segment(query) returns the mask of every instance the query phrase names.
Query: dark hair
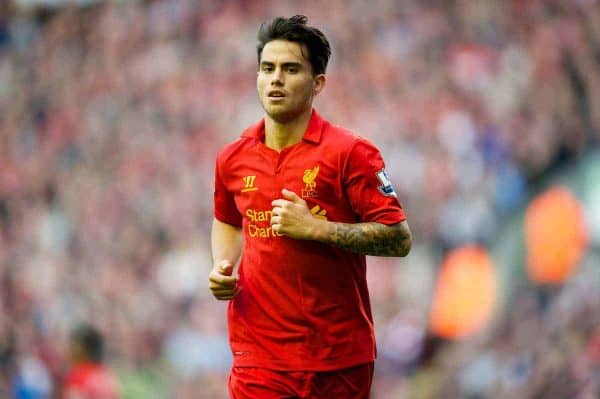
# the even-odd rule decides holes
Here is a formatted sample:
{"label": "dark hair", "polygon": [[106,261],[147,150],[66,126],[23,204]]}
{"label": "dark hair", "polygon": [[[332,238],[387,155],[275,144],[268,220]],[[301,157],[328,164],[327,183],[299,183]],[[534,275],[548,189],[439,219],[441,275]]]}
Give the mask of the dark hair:
{"label": "dark hair", "polygon": [[274,19],[269,23],[262,23],[259,28],[258,37],[259,43],[257,47],[258,62],[260,66],[262,52],[264,47],[268,42],[279,39],[299,43],[305,45],[308,51],[308,57],[306,57],[311,64],[314,75],[325,73],[328,61],[331,54],[330,44],[324,34],[316,28],[307,25],[307,17],[303,15],[296,15],[290,18],[278,17]]}
{"label": "dark hair", "polygon": [[104,355],[104,341],[101,333],[94,327],[90,325],[85,324],[79,326],[72,331],[71,337],[72,341],[78,344],[84,352],[85,357],[90,360],[97,362],[102,362]]}

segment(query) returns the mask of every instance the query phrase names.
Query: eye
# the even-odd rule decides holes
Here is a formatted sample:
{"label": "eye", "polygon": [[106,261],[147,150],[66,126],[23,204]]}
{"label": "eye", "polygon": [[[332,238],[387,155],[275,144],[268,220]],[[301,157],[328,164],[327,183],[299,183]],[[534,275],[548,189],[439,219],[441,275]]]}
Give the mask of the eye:
{"label": "eye", "polygon": [[273,67],[269,65],[263,65],[261,69],[264,72],[271,72],[273,71]]}
{"label": "eye", "polygon": [[299,69],[297,67],[293,66],[287,68],[288,73],[294,74],[299,72]]}

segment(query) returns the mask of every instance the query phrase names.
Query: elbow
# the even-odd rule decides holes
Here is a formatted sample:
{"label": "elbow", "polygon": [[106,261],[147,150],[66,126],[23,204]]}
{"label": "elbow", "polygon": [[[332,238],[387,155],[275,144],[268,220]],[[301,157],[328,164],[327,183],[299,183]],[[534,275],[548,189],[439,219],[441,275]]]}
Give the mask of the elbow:
{"label": "elbow", "polygon": [[397,256],[404,257],[408,255],[411,249],[412,245],[412,234],[410,229],[406,221],[405,221],[397,225],[397,230],[398,234],[397,239],[398,244],[397,247]]}
{"label": "elbow", "polygon": [[409,253],[411,249],[412,245],[412,238],[410,235],[406,237],[402,237],[399,241],[397,256],[402,257],[406,257]]}

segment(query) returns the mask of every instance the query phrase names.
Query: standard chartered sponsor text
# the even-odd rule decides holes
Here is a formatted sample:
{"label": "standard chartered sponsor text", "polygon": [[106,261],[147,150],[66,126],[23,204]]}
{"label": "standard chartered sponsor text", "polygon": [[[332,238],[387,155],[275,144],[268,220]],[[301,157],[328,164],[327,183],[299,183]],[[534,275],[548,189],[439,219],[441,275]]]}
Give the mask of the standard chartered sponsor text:
{"label": "standard chartered sponsor text", "polygon": [[264,210],[252,209],[250,208],[246,210],[245,214],[248,219],[247,229],[249,237],[256,238],[270,238],[279,237],[283,234],[273,231],[270,225],[270,221],[272,216],[272,210]]}

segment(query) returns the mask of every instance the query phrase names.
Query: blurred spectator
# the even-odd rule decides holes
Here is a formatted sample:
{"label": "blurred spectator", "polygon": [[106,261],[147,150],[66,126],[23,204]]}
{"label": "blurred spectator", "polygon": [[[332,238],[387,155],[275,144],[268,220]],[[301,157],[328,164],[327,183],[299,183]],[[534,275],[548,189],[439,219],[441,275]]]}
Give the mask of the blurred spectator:
{"label": "blurred spectator", "polygon": [[104,364],[104,340],[101,333],[92,326],[82,325],[73,331],[69,347],[70,351],[71,367],[64,380],[62,391],[62,397],[65,399],[116,399],[120,397],[118,390],[117,380],[110,370]]}
{"label": "blurred spectator", "polygon": [[38,358],[34,356],[25,356],[18,360],[17,370],[12,385],[12,396],[17,399],[42,399],[51,397],[53,385],[49,372],[43,362]]}

